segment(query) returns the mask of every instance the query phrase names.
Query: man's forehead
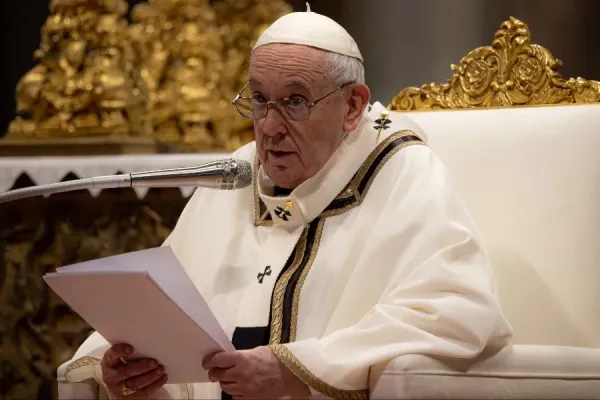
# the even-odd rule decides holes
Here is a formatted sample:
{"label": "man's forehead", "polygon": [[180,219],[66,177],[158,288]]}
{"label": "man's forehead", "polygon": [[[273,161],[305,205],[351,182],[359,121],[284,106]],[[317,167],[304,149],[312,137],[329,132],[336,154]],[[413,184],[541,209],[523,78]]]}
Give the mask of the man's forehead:
{"label": "man's forehead", "polygon": [[319,84],[323,79],[325,73],[326,59],[323,51],[305,46],[297,45],[274,44],[264,46],[256,50],[252,55],[250,59],[250,66],[249,71],[251,84],[259,84],[263,85],[277,83],[278,86],[304,88],[310,90],[315,84]]}
{"label": "man's forehead", "polygon": [[312,70],[319,71],[325,68],[327,52],[312,47],[292,44],[272,44],[263,46],[251,53],[249,63],[250,69],[254,66],[262,68],[268,66],[284,70],[289,69],[294,69],[302,71],[307,70]]}
{"label": "man's forehead", "polygon": [[[289,88],[299,88],[304,89],[310,91],[313,83],[305,79],[300,76],[295,76],[288,79],[283,78],[279,81],[278,79],[278,86]],[[268,82],[272,84],[272,81],[267,80],[267,82],[263,82],[263,80],[259,78],[253,78],[251,77],[249,81],[250,85],[260,86]]]}

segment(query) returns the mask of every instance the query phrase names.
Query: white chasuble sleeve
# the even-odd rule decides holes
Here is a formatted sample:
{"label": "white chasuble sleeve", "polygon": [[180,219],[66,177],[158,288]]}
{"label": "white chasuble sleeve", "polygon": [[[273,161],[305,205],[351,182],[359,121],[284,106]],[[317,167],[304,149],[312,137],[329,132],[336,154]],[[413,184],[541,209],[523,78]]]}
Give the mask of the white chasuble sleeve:
{"label": "white chasuble sleeve", "polygon": [[[197,190],[186,205],[174,229],[162,245],[171,247],[184,268],[191,278],[207,276],[211,271],[217,271],[223,259],[222,255],[232,253],[226,251],[236,237],[243,236],[242,229],[234,230],[232,226],[244,226],[243,222],[247,220],[247,225],[251,227],[252,195],[251,187],[235,191]],[[100,364],[103,355],[110,346],[109,342],[95,330],[78,348],[72,359],[67,362],[60,378],[69,383],[95,382],[99,393],[99,398],[116,398],[106,389]],[[152,398],[180,400],[203,397],[202,393],[194,393],[194,389],[206,384],[167,384],[153,394]],[[235,158],[253,160],[254,152],[253,143],[239,149],[231,156]],[[199,289],[206,300],[210,301],[213,294],[206,288],[214,285],[206,284]],[[215,398],[210,393],[208,398]],[[205,279],[211,282],[215,280]]]}
{"label": "white chasuble sleeve", "polygon": [[502,312],[496,293],[492,266],[469,215],[453,190],[445,168],[432,151],[427,146],[410,146],[400,151],[381,169],[361,207],[369,207],[369,196],[386,196],[385,209],[362,211],[373,215],[373,229],[362,239],[366,244],[331,319],[343,320],[362,308],[359,304],[365,301],[371,302],[366,314],[356,316],[353,323],[329,328],[326,336],[270,346],[272,350],[284,364],[310,387],[312,391],[333,398],[368,398],[368,379],[370,367],[387,362],[403,354],[418,354],[469,359],[477,356],[485,347],[506,344],[513,332]]}

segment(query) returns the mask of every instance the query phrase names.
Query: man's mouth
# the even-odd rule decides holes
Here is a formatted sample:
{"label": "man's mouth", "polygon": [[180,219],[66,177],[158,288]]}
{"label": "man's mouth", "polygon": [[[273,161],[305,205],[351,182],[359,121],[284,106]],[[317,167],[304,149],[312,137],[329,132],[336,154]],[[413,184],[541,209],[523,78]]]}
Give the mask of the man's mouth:
{"label": "man's mouth", "polygon": [[270,156],[274,158],[282,158],[290,155],[294,153],[293,152],[277,151],[272,150],[268,150],[269,157]]}

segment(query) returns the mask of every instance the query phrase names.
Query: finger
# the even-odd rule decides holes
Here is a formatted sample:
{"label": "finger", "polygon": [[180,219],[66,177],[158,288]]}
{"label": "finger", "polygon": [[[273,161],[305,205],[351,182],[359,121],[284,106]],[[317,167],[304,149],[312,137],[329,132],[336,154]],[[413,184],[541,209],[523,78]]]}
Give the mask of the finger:
{"label": "finger", "polygon": [[168,381],[168,376],[164,373],[161,377],[142,389],[142,390],[136,393],[137,397],[144,399],[149,399],[153,398],[154,394],[164,386]]}
{"label": "finger", "polygon": [[224,378],[228,378],[227,373],[229,369],[225,368],[211,368],[208,372],[208,377],[212,382],[231,381],[231,379],[226,379]]}
{"label": "finger", "polygon": [[117,373],[119,382],[124,380],[128,378],[135,377],[146,373],[153,370],[158,367],[158,362],[153,359],[139,359],[141,360],[129,361],[125,364],[121,363],[119,365],[115,366],[113,370]]}
{"label": "finger", "polygon": [[207,370],[214,368],[229,368],[235,366],[237,361],[239,360],[239,352],[224,353],[226,352],[220,352],[208,357],[203,360],[203,368]]}
{"label": "finger", "polygon": [[218,353],[213,353],[208,355],[203,359],[202,363],[202,367],[206,370],[210,369],[213,358],[218,354],[220,354],[220,352],[216,352]]}
{"label": "finger", "polygon": [[134,349],[130,345],[122,343],[123,344],[117,344],[109,348],[105,353],[102,360],[107,367],[111,368],[121,363],[121,358],[132,354]]}
{"label": "finger", "polygon": [[164,375],[164,369],[161,365],[155,369],[144,374],[128,379],[127,382],[129,387],[138,392],[148,387]]}

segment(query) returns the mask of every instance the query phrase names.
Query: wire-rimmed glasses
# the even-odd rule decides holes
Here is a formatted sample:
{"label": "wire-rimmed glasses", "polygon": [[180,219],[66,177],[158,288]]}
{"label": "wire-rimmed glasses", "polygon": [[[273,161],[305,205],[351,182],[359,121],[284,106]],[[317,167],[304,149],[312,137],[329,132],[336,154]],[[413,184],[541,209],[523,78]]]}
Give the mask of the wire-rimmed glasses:
{"label": "wire-rimmed glasses", "polygon": [[242,116],[249,119],[258,120],[265,118],[268,112],[270,105],[274,105],[281,115],[286,118],[295,121],[303,121],[309,119],[311,109],[319,102],[336,92],[352,82],[345,83],[339,87],[323,96],[309,103],[301,96],[294,96],[283,98],[276,100],[266,100],[259,95],[248,97],[241,96],[249,85],[248,81],[232,102]]}

